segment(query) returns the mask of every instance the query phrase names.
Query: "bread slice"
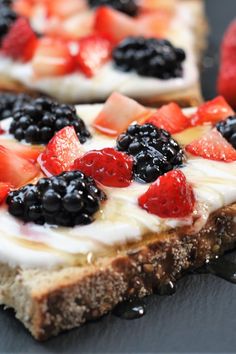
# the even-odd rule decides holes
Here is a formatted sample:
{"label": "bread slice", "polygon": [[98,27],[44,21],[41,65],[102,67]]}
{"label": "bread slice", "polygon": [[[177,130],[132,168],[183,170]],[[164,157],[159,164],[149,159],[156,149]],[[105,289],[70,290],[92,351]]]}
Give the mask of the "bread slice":
{"label": "bread slice", "polygon": [[[144,105],[155,106],[159,106],[170,101],[174,101],[183,107],[187,107],[199,105],[202,101],[201,89],[199,79],[190,86],[183,88],[179,87],[167,93],[159,94],[152,94],[149,96],[135,96],[134,98]],[[206,47],[207,43],[208,26],[205,14],[204,4],[204,0],[180,0],[180,3],[187,7],[192,9],[192,12],[195,14],[192,28],[193,36],[193,49],[196,60],[200,64],[203,52]],[[9,76],[1,74],[0,77],[0,90],[4,91],[19,92],[26,92],[33,95],[41,93],[35,89],[33,89],[21,82],[16,80]],[[76,99],[70,99],[68,103],[78,104],[79,103],[96,103],[103,102],[107,98],[101,99],[96,98],[86,100],[78,98]],[[60,97],[54,97],[60,100],[67,101],[60,93]],[[176,34],[172,33],[173,40]],[[42,93],[46,94],[46,91]]]}
{"label": "bread slice", "polygon": [[11,268],[4,264],[0,264],[0,303],[15,309],[17,318],[22,321],[25,326],[37,340],[44,340],[61,332],[78,326],[89,320],[96,319],[109,311],[119,302],[132,296],[143,297],[152,293],[154,289],[158,288],[170,281],[174,281],[181,277],[185,272],[203,265],[206,260],[213,258],[236,246],[236,204],[232,204],[217,211],[210,216],[204,228],[199,232],[193,234],[191,228],[187,227],[173,230],[165,233],[147,235],[143,241],[112,252],[104,257],[98,258],[89,264],[82,266],[68,267],[53,271],[49,270]]}

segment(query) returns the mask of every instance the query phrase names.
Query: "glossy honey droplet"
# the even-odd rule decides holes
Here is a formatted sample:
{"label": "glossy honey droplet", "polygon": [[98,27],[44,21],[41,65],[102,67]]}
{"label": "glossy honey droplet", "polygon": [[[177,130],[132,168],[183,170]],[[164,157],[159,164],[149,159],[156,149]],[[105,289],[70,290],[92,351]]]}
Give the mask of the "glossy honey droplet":
{"label": "glossy honey droplet", "polygon": [[134,299],[130,300],[127,300],[120,303],[114,308],[113,313],[114,315],[123,319],[130,320],[137,319],[145,315],[146,311],[146,306],[143,300],[139,299]]}

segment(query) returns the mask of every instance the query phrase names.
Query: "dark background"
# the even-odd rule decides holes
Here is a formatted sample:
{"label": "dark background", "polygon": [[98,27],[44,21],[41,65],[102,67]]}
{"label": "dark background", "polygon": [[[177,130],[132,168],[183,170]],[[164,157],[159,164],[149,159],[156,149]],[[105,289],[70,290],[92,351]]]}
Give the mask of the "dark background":
{"label": "dark background", "polygon": [[[90,323],[80,328],[61,335],[43,344],[37,343],[14,317],[13,311],[4,311],[0,308],[0,353],[7,353],[94,353],[236,353],[236,286],[223,280],[210,275],[194,275],[186,277],[179,282],[176,294],[170,297],[151,296],[145,300],[147,304],[147,315],[138,320],[126,321],[109,315],[96,322]],[[215,88],[218,60],[218,47],[224,31],[229,22],[236,16],[236,0],[206,0],[206,4],[211,30],[209,49],[204,60],[202,77],[204,97],[208,100],[216,95]]]}

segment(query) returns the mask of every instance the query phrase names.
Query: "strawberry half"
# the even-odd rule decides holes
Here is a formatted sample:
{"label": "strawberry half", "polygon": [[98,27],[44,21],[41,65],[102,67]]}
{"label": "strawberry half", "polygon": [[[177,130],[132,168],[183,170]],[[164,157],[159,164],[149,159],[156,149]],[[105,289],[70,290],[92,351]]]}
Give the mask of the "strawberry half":
{"label": "strawberry half", "polygon": [[93,126],[95,129],[104,134],[111,136],[116,136],[121,133],[134,121],[139,120],[141,116],[145,115],[149,110],[135,101],[134,100],[115,92],[108,99],[105,103],[102,110],[94,121]]}
{"label": "strawberry half", "polygon": [[132,178],[133,159],[129,156],[124,153],[117,151],[112,148],[103,148],[105,149],[91,151],[87,153],[75,161],[74,168],[81,171],[87,175],[93,177],[96,181],[101,183],[106,186],[113,187],[118,187],[120,188],[129,186],[131,182]]}
{"label": "strawberry half", "polygon": [[20,17],[14,23],[7,34],[4,38],[2,42],[2,53],[5,55],[17,60],[18,59],[23,61],[27,61],[31,59],[35,51],[38,41],[36,36],[31,27],[29,22],[26,18]]}
{"label": "strawberry half", "polygon": [[40,172],[39,168],[28,160],[21,157],[16,154],[12,151],[8,149],[1,145],[0,146],[0,182],[8,183],[14,187],[19,187],[27,183],[32,180],[37,176],[38,176]]}
{"label": "strawberry half", "polygon": [[140,206],[144,209],[151,213],[163,218],[176,218],[185,217],[189,215],[193,212],[195,203],[195,198],[192,186],[188,183],[185,176],[182,171],[178,170],[173,170],[162,176],[157,179],[149,188],[146,193],[139,197],[138,201]]}
{"label": "strawberry half", "polygon": [[77,56],[77,60],[79,67],[87,77],[91,77],[95,75],[98,69],[103,65],[110,59],[112,50],[112,46],[110,41],[106,38],[98,35],[94,35],[81,39],[79,42],[79,52]]}
{"label": "strawberry half", "polygon": [[170,134],[174,134],[182,131],[190,126],[190,121],[183,113],[180,107],[175,103],[171,103],[167,105],[165,105],[159,109],[151,116],[144,122],[146,123],[150,123],[169,132]]}
{"label": "strawberry half", "polygon": [[225,119],[230,116],[235,114],[233,110],[222,96],[219,96],[214,99],[210,101],[204,103],[198,108],[197,113],[193,115],[192,120],[192,125],[201,125],[205,123],[210,123],[215,124],[219,121]]}
{"label": "strawberry half", "polygon": [[48,144],[45,150],[39,157],[38,161],[44,173],[49,176],[59,174],[65,171],[69,171],[73,169],[73,165],[75,160],[80,157],[82,152],[81,145],[76,134],[74,127],[67,126],[55,134]]}
{"label": "strawberry half", "polygon": [[7,183],[4,183],[0,182],[0,204],[4,203],[8,194],[9,193],[11,189],[11,185]]}
{"label": "strawberry half", "polygon": [[61,39],[45,37],[40,40],[33,59],[32,64],[35,75],[41,77],[45,77],[65,75],[74,71],[76,67],[76,63],[74,57],[71,55],[67,41]]}
{"label": "strawberry half", "polygon": [[228,162],[236,161],[236,151],[231,144],[228,143],[218,131],[214,129],[209,132],[201,138],[192,142],[192,143],[186,146],[186,151],[191,154],[197,156],[212,160]]}

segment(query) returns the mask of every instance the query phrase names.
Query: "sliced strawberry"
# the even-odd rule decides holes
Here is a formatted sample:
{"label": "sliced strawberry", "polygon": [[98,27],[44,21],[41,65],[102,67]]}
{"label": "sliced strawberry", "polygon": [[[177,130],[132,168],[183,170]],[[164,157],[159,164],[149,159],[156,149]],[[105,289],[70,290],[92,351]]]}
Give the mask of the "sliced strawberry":
{"label": "sliced strawberry", "polygon": [[8,194],[9,193],[11,189],[11,185],[7,183],[4,183],[0,182],[0,204],[4,203]]}
{"label": "sliced strawberry", "polygon": [[33,161],[31,162],[36,162],[38,157],[43,150],[43,148],[42,146],[30,145],[24,145],[20,143],[10,140],[2,139],[0,142],[0,144],[6,148],[7,148],[12,151],[19,156],[28,160]]}
{"label": "sliced strawberry", "polygon": [[151,116],[144,122],[146,123],[150,123],[169,132],[170,134],[174,134],[179,132],[185,129],[190,126],[190,121],[183,113],[180,107],[175,103],[171,103],[163,106],[159,109]]}
{"label": "sliced strawberry", "polygon": [[45,150],[39,157],[38,161],[43,171],[47,175],[56,175],[62,172],[72,170],[73,168],[74,161],[82,155],[82,149],[74,128],[75,127],[67,126],[55,134],[48,144]]}
{"label": "sliced strawberry", "polygon": [[205,123],[210,123],[215,124],[219,121],[225,119],[230,116],[235,114],[233,110],[222,96],[219,96],[214,99],[205,103],[204,103],[198,108],[197,112],[193,116],[192,121],[192,125],[201,125]]}
{"label": "sliced strawberry", "polygon": [[29,22],[26,18],[20,17],[15,22],[10,29],[8,33],[4,38],[2,42],[2,53],[5,55],[17,60],[18,59],[23,61],[27,61],[31,59],[35,51],[37,44],[37,38],[30,25]]}
{"label": "sliced strawberry", "polygon": [[112,136],[116,136],[122,132],[128,127],[130,123],[137,120],[138,121],[142,115],[147,114],[145,113],[149,110],[135,101],[134,100],[115,92],[108,99],[104,105],[102,110],[94,121],[93,126],[95,129],[104,134]]}
{"label": "sliced strawberry", "polygon": [[218,131],[214,129],[209,132],[201,138],[197,140],[195,140],[191,143],[185,147],[187,152],[193,155],[202,157],[206,159],[221,161],[228,162],[236,161],[236,151],[233,146],[228,143]]}
{"label": "sliced strawberry", "polygon": [[12,151],[0,145],[0,182],[8,183],[15,187],[19,187],[34,179],[34,178],[38,176],[40,171],[38,167],[29,161],[19,156]]}
{"label": "sliced strawberry", "polygon": [[129,156],[124,153],[116,151],[112,148],[103,148],[105,149],[91,151],[87,153],[75,161],[74,167],[89,176],[93,177],[96,181],[101,183],[106,186],[113,187],[126,187],[130,185],[132,179],[132,175],[133,159]]}
{"label": "sliced strawberry", "polygon": [[157,179],[149,188],[146,193],[139,197],[138,201],[140,206],[144,209],[151,213],[163,218],[176,218],[185,217],[192,213],[194,209],[195,202],[195,198],[192,186],[188,183],[185,176],[182,171],[178,170],[173,170],[162,176]]}
{"label": "sliced strawberry", "polygon": [[75,70],[76,65],[74,57],[71,55],[67,41],[61,39],[45,37],[40,40],[33,59],[32,64],[34,72],[37,76],[44,77],[56,76],[65,75]]}
{"label": "sliced strawberry", "polygon": [[94,35],[81,39],[79,42],[79,52],[77,57],[77,61],[80,68],[86,76],[91,77],[95,74],[100,67],[108,61],[111,56],[112,48],[111,42],[106,38],[102,36]]}
{"label": "sliced strawberry", "polygon": [[141,33],[145,36],[160,37],[165,37],[168,30],[170,26],[170,22],[172,18],[172,14],[168,11],[160,10],[158,11],[153,11],[148,14],[142,15],[141,15],[136,19],[138,28],[143,31]]}
{"label": "sliced strawberry", "polygon": [[106,35],[109,39],[110,37],[114,42],[118,42],[125,38],[129,36],[136,35],[141,33],[137,25],[135,20],[129,16],[120,12],[109,7],[102,6],[97,9],[95,17],[94,31],[102,35]]}
{"label": "sliced strawberry", "polygon": [[13,8],[16,13],[22,16],[30,18],[32,15],[34,7],[34,1],[30,0],[15,0],[13,4]]}
{"label": "sliced strawberry", "polygon": [[58,0],[48,0],[46,5],[47,7],[47,11],[49,16],[54,16],[62,18],[66,18],[83,11],[85,11],[88,9],[88,5],[86,1],[86,0]]}

